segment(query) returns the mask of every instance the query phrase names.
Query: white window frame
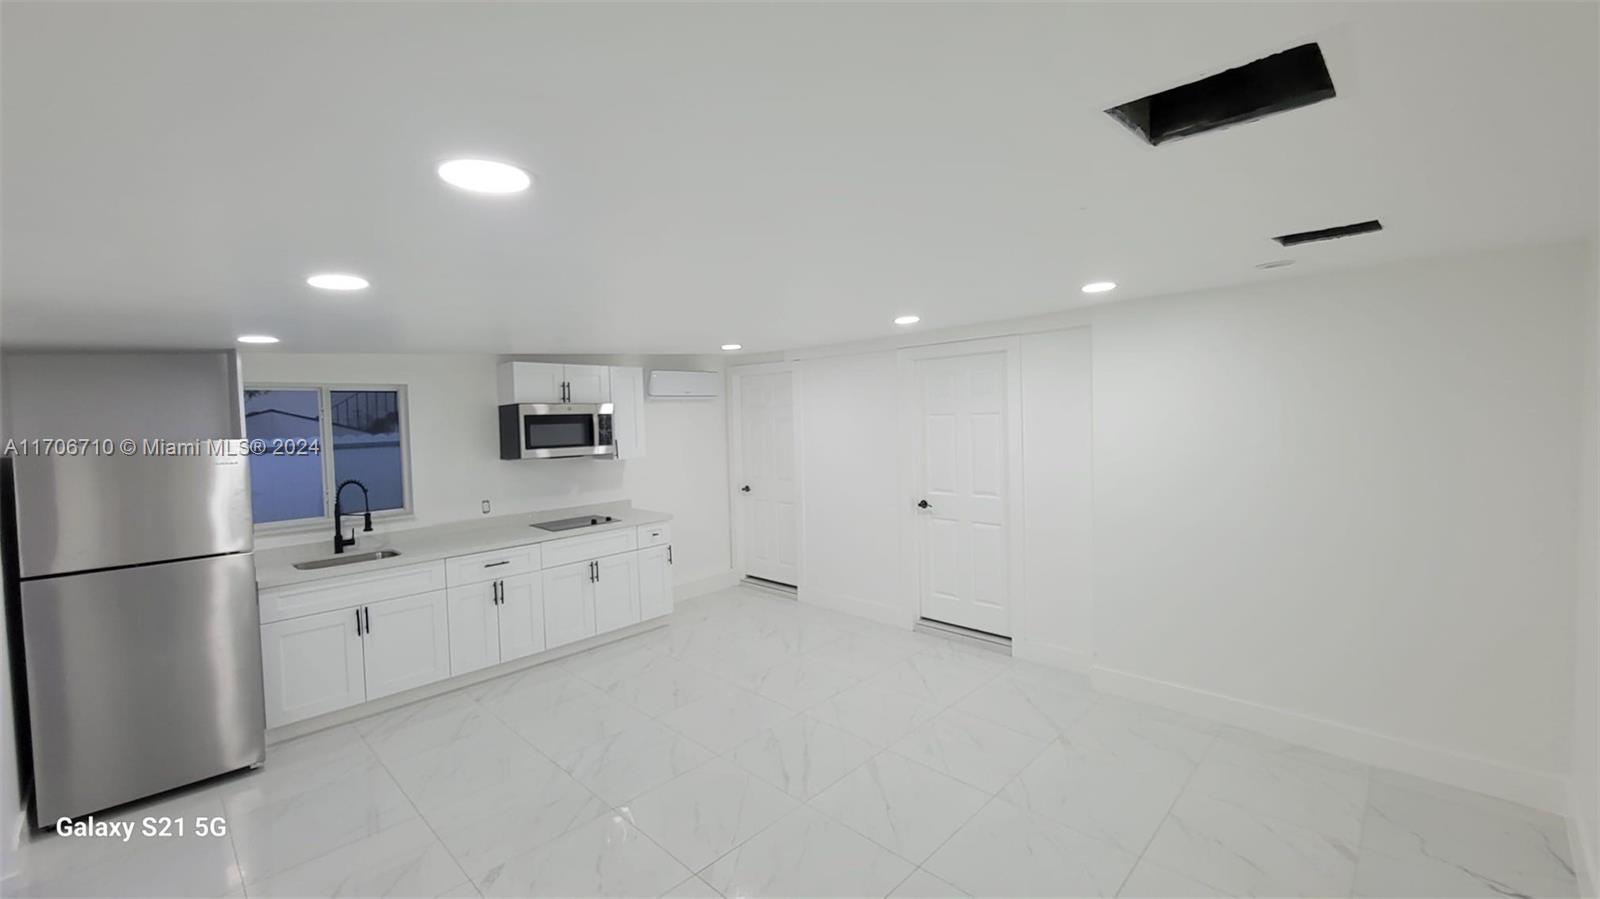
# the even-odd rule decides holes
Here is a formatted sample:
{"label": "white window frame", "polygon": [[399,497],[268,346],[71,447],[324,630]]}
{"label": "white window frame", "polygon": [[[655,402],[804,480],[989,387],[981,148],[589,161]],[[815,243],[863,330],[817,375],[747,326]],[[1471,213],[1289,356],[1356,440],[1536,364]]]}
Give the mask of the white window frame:
{"label": "white window frame", "polygon": [[[401,520],[414,516],[409,433],[409,414],[407,388],[402,384],[363,384],[284,382],[251,382],[244,385],[243,390],[315,390],[318,394],[320,454],[323,470],[323,510],[320,516],[254,524],[255,534],[262,535],[325,530],[332,526],[332,513],[336,488],[331,413],[331,393],[335,391],[392,391],[397,393],[404,505],[400,508],[371,512],[374,522]],[[248,423],[244,429],[248,438]]]}

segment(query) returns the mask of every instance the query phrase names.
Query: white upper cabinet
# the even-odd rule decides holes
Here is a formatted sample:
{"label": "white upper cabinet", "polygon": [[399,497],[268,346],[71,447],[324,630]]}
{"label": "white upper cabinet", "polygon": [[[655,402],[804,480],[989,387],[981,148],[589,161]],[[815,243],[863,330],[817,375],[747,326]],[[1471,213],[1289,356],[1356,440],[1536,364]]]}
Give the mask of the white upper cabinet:
{"label": "white upper cabinet", "polygon": [[612,396],[609,367],[594,365],[564,365],[564,376],[567,386],[567,402],[587,404],[612,402]]}
{"label": "white upper cabinet", "polygon": [[645,440],[644,377],[643,369],[634,367],[611,367],[610,372],[611,401],[613,405],[613,433],[618,459],[635,459],[645,456]]}
{"label": "white upper cabinet", "polygon": [[506,362],[500,364],[498,371],[499,404],[528,403],[560,404],[565,403],[600,403],[611,402],[611,372],[607,366],[525,362]]}

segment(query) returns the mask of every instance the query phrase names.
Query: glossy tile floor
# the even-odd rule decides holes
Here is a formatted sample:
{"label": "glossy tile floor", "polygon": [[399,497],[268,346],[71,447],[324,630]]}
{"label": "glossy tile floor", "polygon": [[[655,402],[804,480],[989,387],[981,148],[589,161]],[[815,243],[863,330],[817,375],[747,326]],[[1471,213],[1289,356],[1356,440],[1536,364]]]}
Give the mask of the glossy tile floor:
{"label": "glossy tile floor", "polygon": [[272,748],[266,768],[115,815],[225,816],[228,836],[117,840],[43,839],[26,846],[26,878],[6,885],[8,895],[199,896],[1277,896],[1569,896],[1576,892],[1563,822],[1548,814],[1092,692],[1080,677],[737,588],[682,604],[670,627]]}

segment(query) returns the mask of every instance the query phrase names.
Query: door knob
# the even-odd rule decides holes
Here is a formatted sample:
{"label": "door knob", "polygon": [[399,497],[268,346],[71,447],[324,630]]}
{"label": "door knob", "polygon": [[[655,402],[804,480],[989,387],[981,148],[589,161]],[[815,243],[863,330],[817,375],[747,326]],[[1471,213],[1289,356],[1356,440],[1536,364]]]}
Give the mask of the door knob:
{"label": "door knob", "polygon": [[748,493],[752,491],[750,485],[745,485],[740,488],[741,492]]}
{"label": "door knob", "polygon": [[930,504],[925,498],[917,503],[917,507],[921,509],[929,509],[932,508]]}

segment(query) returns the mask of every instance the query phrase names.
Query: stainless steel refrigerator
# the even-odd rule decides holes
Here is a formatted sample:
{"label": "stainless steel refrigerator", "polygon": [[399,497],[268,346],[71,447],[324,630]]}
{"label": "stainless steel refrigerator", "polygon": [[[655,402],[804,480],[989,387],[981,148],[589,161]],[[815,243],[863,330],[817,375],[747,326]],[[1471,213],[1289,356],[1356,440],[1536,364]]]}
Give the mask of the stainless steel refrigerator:
{"label": "stainless steel refrigerator", "polygon": [[14,628],[12,653],[21,652],[33,780],[35,827],[94,812],[263,761],[265,723],[247,458],[229,453],[204,452],[198,455],[53,458],[25,457],[8,460],[4,507]]}

